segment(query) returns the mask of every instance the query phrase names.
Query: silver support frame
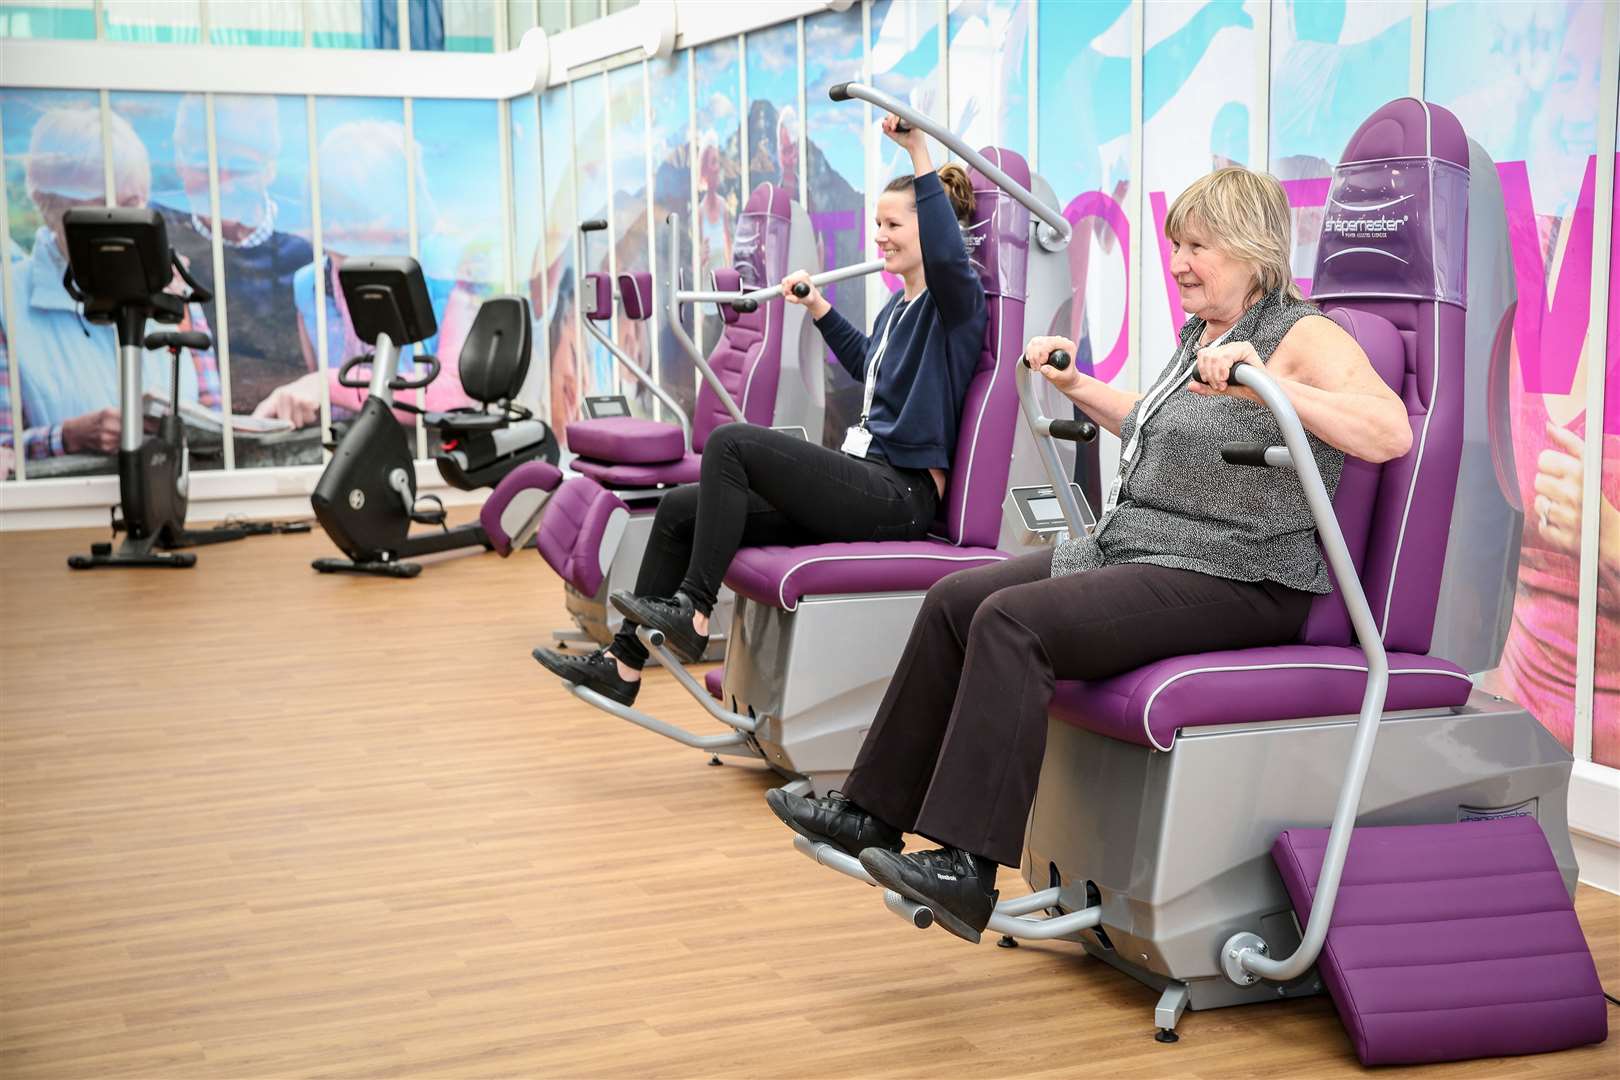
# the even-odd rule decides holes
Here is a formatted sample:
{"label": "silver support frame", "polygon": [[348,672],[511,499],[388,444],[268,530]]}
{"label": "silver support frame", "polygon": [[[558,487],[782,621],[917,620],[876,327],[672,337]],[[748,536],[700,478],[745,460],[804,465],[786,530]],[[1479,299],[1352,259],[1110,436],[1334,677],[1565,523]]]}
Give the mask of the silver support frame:
{"label": "silver support frame", "polygon": [[758,758],[758,754],[748,745],[748,735],[740,730],[708,736],[701,736],[658,720],[634,708],[621,705],[592,690],[576,684],[568,684],[568,690],[578,698],[608,713],[688,746],[713,753]]}
{"label": "silver support frame", "polygon": [[[144,436],[143,405],[143,349],[140,343],[121,344],[119,351],[120,409],[121,430],[120,435],[120,451],[138,452]],[[171,401],[171,409],[178,415],[180,403]],[[21,458],[23,449],[19,444],[18,451]],[[20,401],[16,416],[21,415]]]}
{"label": "silver support frame", "polygon": [[671,331],[698,371],[735,422],[744,423],[746,419],[740,408],[708,362],[706,357],[687,332],[680,318],[681,294],[678,288],[680,280],[680,266],[679,262],[680,214],[672,212],[665,218],[672,235],[669,258],[669,289],[666,311]]}
{"label": "silver support frame", "polygon": [[587,332],[611,354],[636,382],[647,389],[656,399],[673,413],[682,431],[685,452],[690,453],[692,449],[692,431],[690,418],[677,402],[610,337],[602,332],[592,319],[587,318],[583,321]]}
{"label": "silver support frame", "polygon": [[393,403],[393,390],[390,384],[396,372],[400,351],[386,333],[379,333],[375,343],[372,361],[371,381],[368,390],[370,396],[391,407]]}
{"label": "silver support frame", "polygon": [[1028,210],[1044,224],[1036,230],[1037,241],[1044,250],[1055,252],[1065,249],[1072,237],[1072,228],[1059,209],[1042,201],[948,129],[890,95],[859,82],[852,82],[843,85],[847,97],[864,101],[893,114],[937,140],[948,150],[960,157]]}
{"label": "silver support frame", "polygon": [[637,627],[637,635],[664,667],[670,671],[683,688],[696,699],[714,719],[741,732],[751,734],[755,732],[757,725],[754,718],[723,709],[686,669],[685,665],[665,646],[662,632],[644,627]]}
{"label": "silver support frame", "polygon": [[[1026,940],[1080,940],[1074,936],[1101,924],[1102,907],[1094,906],[1070,913],[1038,919],[1028,918],[1029,913],[1056,905],[1059,889],[1053,888],[997,903],[986,928],[989,932]],[[819,843],[797,835],[793,842],[795,849],[813,861],[869,885],[878,885],[858,860],[826,843]],[[926,929],[935,922],[933,912],[925,905],[918,904],[885,888],[884,904],[889,910],[920,929]]]}
{"label": "silver support frame", "polygon": [[1228,977],[1242,986],[1241,972],[1282,983],[1299,977],[1314,965],[1325,943],[1374,746],[1388,686],[1389,670],[1385,649],[1325,487],[1310,450],[1305,431],[1289,399],[1271,377],[1255,364],[1240,364],[1231,371],[1231,380],[1256,392],[1278,421],[1294,470],[1303,487],[1327,561],[1331,567],[1368,666],[1367,681],[1343,785],[1335,809],[1315,900],[1299,947],[1284,960],[1270,957],[1263,939],[1241,933],[1232,936],[1222,948],[1223,959],[1229,959]]}
{"label": "silver support frame", "polygon": [[1086,535],[1096,526],[1096,520],[1091,509],[1084,499],[1076,497],[1050,434],[1052,419],[1042,415],[1039,404],[1036,400],[1032,380],[1034,376],[1026,362],[1021,359],[1015,366],[1015,383],[1021,409],[1026,422],[1034,435],[1037,453],[1058,501],[1071,537]]}

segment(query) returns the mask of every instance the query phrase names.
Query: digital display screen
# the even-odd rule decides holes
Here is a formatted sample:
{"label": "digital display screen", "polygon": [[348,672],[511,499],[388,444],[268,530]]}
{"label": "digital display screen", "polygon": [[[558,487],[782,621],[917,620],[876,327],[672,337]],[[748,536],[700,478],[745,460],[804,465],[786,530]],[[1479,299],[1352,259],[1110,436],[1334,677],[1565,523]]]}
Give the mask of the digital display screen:
{"label": "digital display screen", "polygon": [[1054,497],[1030,499],[1027,504],[1032,515],[1039,521],[1057,521],[1062,520],[1062,511],[1058,500]]}

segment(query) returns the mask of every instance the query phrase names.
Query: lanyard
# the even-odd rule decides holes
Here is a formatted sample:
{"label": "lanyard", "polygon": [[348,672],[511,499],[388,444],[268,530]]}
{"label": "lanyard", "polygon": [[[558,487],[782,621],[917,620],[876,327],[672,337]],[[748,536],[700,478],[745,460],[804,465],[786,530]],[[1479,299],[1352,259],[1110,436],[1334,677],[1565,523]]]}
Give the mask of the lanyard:
{"label": "lanyard", "polygon": [[927,290],[925,289],[909,302],[902,299],[894,313],[885,325],[884,332],[876,351],[869,362],[864,385],[863,406],[858,426],[865,429],[873,405],[879,368],[886,351],[893,328],[907,314],[918,306],[918,302]]}
{"label": "lanyard", "polygon": [[1194,345],[1184,367],[1178,369],[1177,373],[1164,381],[1141,402],[1133,435],[1122,451],[1120,465],[1105,503],[1104,516],[1109,515],[1116,506],[1128,471],[1132,471],[1140,452],[1142,435],[1148,421],[1169,399],[1173,393],[1184,385],[1196,364],[1198,353],[1205,348],[1213,348],[1223,343],[1232,332],[1230,328],[1214,341],[1204,346]]}

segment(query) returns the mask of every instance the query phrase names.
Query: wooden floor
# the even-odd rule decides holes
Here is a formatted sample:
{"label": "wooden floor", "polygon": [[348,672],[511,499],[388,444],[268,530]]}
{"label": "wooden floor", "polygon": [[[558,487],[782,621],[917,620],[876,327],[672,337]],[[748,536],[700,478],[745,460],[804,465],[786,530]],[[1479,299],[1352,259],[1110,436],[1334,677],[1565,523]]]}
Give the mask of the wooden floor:
{"label": "wooden floor", "polygon": [[[528,651],[562,620],[561,589],[536,556],[465,558],[428,567],[417,581],[318,577],[307,560],[328,550],[323,537],[267,537],[203,551],[193,571],[68,571],[63,558],[101,536],[86,533],[0,534],[0,998],[0,1077],[963,1076],[1327,1076],[1361,1071],[1328,999],[1187,1015],[1176,1046],[1152,1041],[1152,993],[1065,944],[972,948],[940,931],[916,932],[886,912],[873,892],[802,859],[761,802],[772,776],[743,764],[709,769],[703,756],[585,708],[536,667]],[[1620,1037],[1603,1046],[1558,1055],[1437,1067],[1432,1076],[1620,1076]],[[1583,888],[1577,903],[1607,987],[1620,988],[1620,899]],[[653,674],[642,699],[654,712],[701,720],[666,674]]]}

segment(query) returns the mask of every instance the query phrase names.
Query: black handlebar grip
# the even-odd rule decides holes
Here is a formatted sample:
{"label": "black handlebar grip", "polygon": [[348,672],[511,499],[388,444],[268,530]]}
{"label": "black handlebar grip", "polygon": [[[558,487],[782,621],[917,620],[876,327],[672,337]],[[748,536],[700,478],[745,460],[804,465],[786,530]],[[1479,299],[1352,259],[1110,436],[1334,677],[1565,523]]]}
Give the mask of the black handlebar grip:
{"label": "black handlebar grip", "polygon": [[1065,370],[1071,365],[1072,361],[1070,354],[1063,350],[1055,350],[1048,355],[1047,363],[1056,370],[1061,371]]}
{"label": "black handlebar grip", "polygon": [[1066,419],[1052,420],[1048,429],[1051,437],[1081,443],[1089,443],[1096,439],[1098,432],[1097,426],[1089,421]]}
{"label": "black handlebar grip", "polygon": [[149,334],[144,341],[144,347],[149,350],[190,348],[196,350],[209,350],[212,346],[212,340],[208,334],[197,331],[170,331]]}
{"label": "black handlebar grip", "polygon": [[591,232],[605,230],[607,227],[607,222],[603,219],[592,219],[581,223],[579,227],[581,232]]}
{"label": "black handlebar grip", "polygon": [[906,133],[911,131],[912,129],[911,125],[903,119],[901,119],[897,122],[896,129],[896,133]]}
{"label": "black handlebar grip", "polygon": [[[1192,368],[1192,380],[1203,385],[1207,385],[1206,380],[1203,379],[1196,365]],[[1231,378],[1231,372],[1248,361],[1240,360],[1234,362],[1228,376],[1229,382],[1236,381]]]}
{"label": "black handlebar grip", "polygon": [[734,311],[745,314],[753,312],[757,310],[759,305],[757,300],[749,299],[741,299],[730,302]]}
{"label": "black handlebar grip", "polygon": [[829,98],[834,101],[844,101],[849,100],[848,88],[850,84],[847,82],[832,85],[828,90]]}
{"label": "black handlebar grip", "polygon": [[798,282],[793,285],[791,290],[794,296],[802,299],[808,297],[811,291],[811,287],[809,283],[803,282]]}
{"label": "black handlebar grip", "polygon": [[1229,442],[1222,445],[1220,452],[1223,459],[1229,464],[1259,467],[1267,467],[1266,452],[1271,448],[1269,444],[1257,442]]}

